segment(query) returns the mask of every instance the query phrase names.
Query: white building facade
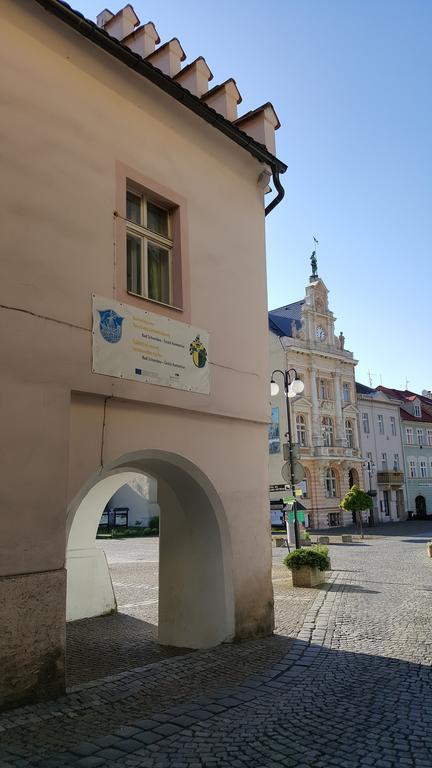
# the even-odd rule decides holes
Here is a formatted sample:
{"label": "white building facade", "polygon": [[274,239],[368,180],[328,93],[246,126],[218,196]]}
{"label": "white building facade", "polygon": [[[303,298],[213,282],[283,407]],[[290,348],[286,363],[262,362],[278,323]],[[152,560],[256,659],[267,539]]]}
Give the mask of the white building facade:
{"label": "white building facade", "polygon": [[365,489],[371,492],[373,500],[372,519],[373,523],[382,523],[399,521],[407,519],[403,444],[399,402],[381,391],[356,383],[359,418],[359,428],[361,452],[364,460],[363,469]]}
{"label": "white building facade", "polygon": [[[340,502],[353,484],[363,487],[362,464],[359,440],[355,382],[355,360],[352,352],[345,349],[345,339],[342,333],[336,336],[334,326],[336,319],[328,306],[328,290],[317,274],[315,265],[304,299],[269,312],[270,374],[276,369],[283,370],[293,368],[304,383],[304,392],[290,400],[293,440],[297,445],[300,463],[305,470],[305,479],[297,487],[303,491],[301,502],[307,511],[311,528],[324,528],[352,524],[352,514],[340,509]],[[287,420],[285,396],[281,386],[278,396],[272,397],[272,420],[269,437],[270,501],[275,500],[282,495],[276,486],[284,482],[281,473],[284,462],[282,445],[287,441]],[[280,374],[275,374],[275,379],[281,385]]]}

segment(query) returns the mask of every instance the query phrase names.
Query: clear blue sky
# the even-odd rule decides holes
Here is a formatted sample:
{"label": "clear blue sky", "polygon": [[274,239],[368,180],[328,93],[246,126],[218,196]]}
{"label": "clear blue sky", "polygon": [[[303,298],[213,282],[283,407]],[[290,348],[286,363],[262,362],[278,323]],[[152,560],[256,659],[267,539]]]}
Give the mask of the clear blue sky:
{"label": "clear blue sky", "polygon": [[[282,179],[286,192],[284,201],[267,219],[268,292],[270,309],[303,297],[308,277],[313,234],[319,238],[319,272],[330,291],[330,304],[346,337],[346,345],[359,360],[357,379],[368,384],[367,370],[374,372],[373,383],[403,388],[408,377],[410,390],[432,389],[431,301],[432,255],[429,247],[432,212],[432,107],[431,92],[432,50],[432,2],[428,0],[283,0],[191,1],[160,3],[138,0],[132,3],[142,22],[153,20],[163,42],[176,35],[180,40],[189,60],[203,54],[215,76],[212,85],[234,76],[243,97],[240,113],[272,100],[283,126],[277,133],[277,154],[290,166]],[[73,6],[92,19],[105,6],[92,0],[69,0]],[[125,3],[116,1],[107,6],[115,12]]]}

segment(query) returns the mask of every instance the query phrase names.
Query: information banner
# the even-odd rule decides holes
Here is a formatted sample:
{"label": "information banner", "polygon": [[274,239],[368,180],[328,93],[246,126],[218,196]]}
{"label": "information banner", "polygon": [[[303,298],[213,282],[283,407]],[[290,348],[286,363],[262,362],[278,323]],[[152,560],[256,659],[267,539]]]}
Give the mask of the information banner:
{"label": "information banner", "polygon": [[148,312],[113,300],[93,295],[93,372],[106,375],[205,394],[210,393],[209,370],[209,337],[206,331],[157,314]]}

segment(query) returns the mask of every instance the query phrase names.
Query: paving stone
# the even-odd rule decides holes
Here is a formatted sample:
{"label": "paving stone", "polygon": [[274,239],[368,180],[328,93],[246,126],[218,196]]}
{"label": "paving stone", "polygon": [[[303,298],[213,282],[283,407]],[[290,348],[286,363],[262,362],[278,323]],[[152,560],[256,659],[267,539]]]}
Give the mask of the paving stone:
{"label": "paving stone", "polygon": [[[292,590],[287,579],[275,581],[276,632],[275,636],[185,655],[159,658],[156,663],[77,688],[69,695],[47,705],[36,705],[0,717],[1,744],[0,766],[54,768],[63,766],[145,768],[271,768],[275,765],[290,768],[429,768],[432,764],[432,716],[430,618],[432,571],[421,540],[432,538],[432,522],[383,526],[387,538],[374,537],[357,546],[331,548],[333,571],[327,576],[329,583],[324,590]],[[142,565],[118,564],[115,581],[121,582],[129,572],[134,584],[143,583]],[[74,627],[74,635],[91,638],[96,626],[115,627],[104,619]],[[274,553],[275,578],[285,571],[279,551]],[[77,753],[75,749],[89,745],[97,750],[90,755]],[[137,636],[131,634],[125,645],[136,642]],[[144,625],[151,617],[139,614]]]}

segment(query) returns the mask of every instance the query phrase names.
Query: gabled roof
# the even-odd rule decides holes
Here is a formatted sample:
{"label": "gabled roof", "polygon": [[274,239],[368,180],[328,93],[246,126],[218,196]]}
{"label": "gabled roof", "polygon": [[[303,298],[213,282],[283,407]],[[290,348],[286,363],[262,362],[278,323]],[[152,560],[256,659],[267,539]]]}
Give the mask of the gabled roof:
{"label": "gabled roof", "polygon": [[[265,146],[251,137],[199,98],[193,94],[174,79],[164,73],[83,15],[63,0],[35,0],[38,4],[94,44],[151,82],[204,120],[247,151],[260,162],[268,164],[278,173],[284,173],[287,169],[287,165],[270,152]],[[271,202],[266,210],[270,211]]]}
{"label": "gabled roof", "polygon": [[[408,390],[404,391],[385,387],[381,385],[376,389],[400,401],[400,409],[401,419],[407,421],[432,423],[432,401],[431,399]],[[421,416],[416,416],[408,411],[402,406],[405,403],[409,404],[418,399],[421,403]]]}
{"label": "gabled roof", "polygon": [[273,310],[269,312],[269,329],[280,336],[292,337],[292,329],[291,324],[294,319],[298,331],[301,327],[301,311],[305,301],[304,299]]}
{"label": "gabled roof", "polygon": [[355,383],[357,393],[360,394],[369,395],[373,396],[376,392],[377,391],[373,388],[369,387],[358,382]]}

